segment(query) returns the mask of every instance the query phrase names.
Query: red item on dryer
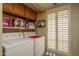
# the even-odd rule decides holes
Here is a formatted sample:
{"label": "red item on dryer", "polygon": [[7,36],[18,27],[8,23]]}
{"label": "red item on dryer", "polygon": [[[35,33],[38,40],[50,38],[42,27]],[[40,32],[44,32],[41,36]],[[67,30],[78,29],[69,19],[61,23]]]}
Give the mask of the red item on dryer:
{"label": "red item on dryer", "polygon": [[41,36],[31,36],[31,38],[39,38],[43,36]]}

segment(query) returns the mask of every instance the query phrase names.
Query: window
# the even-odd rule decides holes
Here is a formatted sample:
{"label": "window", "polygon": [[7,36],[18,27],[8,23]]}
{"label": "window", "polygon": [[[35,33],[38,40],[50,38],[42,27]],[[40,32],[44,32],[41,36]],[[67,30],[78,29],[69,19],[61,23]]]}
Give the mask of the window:
{"label": "window", "polygon": [[69,38],[68,34],[69,36],[68,31],[69,27],[67,26],[69,25],[68,22],[69,18],[68,17],[68,10],[64,11],[62,11],[57,13],[58,15],[57,19],[58,17],[58,49],[59,51],[68,52],[68,51],[69,43],[68,45],[69,39]]}
{"label": "window", "polygon": [[68,12],[70,11],[66,10],[64,11],[62,11],[55,13],[48,14],[48,48],[54,49],[62,52],[67,52],[68,54],[69,50],[69,17]]}
{"label": "window", "polygon": [[48,17],[48,40],[49,38],[48,43],[48,47],[54,49],[56,49],[56,20],[55,22],[56,18],[56,13],[51,13],[53,14],[49,14]]}

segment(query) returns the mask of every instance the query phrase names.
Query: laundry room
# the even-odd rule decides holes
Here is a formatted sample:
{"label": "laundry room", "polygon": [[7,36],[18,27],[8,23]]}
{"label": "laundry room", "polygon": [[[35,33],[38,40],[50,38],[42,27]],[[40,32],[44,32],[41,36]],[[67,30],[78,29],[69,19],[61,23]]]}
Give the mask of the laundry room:
{"label": "laundry room", "polygon": [[2,42],[3,40],[2,45],[2,56],[79,56],[79,51],[78,53],[79,47],[79,25],[78,27],[79,23],[79,4],[77,3],[71,4],[73,3],[3,3],[2,6]]}

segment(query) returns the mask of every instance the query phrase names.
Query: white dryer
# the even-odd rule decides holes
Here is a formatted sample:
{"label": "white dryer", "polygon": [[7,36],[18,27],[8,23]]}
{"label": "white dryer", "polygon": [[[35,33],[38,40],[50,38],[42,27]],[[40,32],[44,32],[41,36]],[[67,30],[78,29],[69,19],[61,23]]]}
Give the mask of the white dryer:
{"label": "white dryer", "polygon": [[35,39],[35,56],[43,56],[45,53],[45,36],[41,36],[41,37]]}
{"label": "white dryer", "polygon": [[43,56],[45,52],[45,36],[37,36],[35,32],[24,32],[25,38],[26,38],[30,36],[34,41],[34,55],[37,56]]}

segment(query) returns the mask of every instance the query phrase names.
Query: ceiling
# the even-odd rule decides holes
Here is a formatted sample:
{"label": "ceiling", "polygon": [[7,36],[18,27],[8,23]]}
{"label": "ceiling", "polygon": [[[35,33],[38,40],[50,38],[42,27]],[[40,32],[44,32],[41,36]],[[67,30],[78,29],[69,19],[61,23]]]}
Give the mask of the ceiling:
{"label": "ceiling", "polygon": [[57,6],[62,5],[62,3],[25,3],[25,5],[26,5],[38,13],[41,12],[43,12],[49,9],[53,8]]}

